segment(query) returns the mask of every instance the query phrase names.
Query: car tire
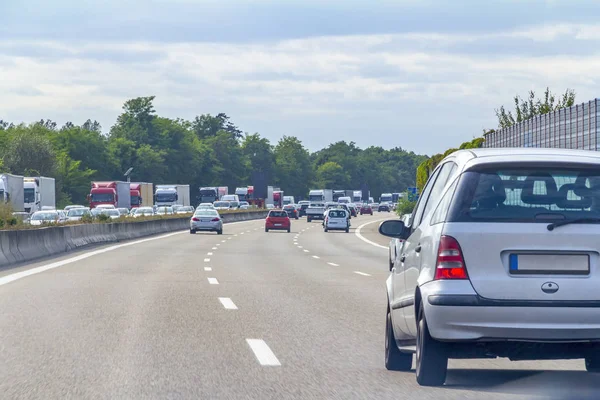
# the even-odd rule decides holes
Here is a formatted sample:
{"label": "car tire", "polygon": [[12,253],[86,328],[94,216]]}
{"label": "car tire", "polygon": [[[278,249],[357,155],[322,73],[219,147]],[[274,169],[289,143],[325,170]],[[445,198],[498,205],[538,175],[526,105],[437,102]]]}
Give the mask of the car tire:
{"label": "car tire", "polygon": [[585,358],[585,366],[587,371],[593,373],[600,373],[600,354],[595,354]]}
{"label": "car tire", "polygon": [[268,234],[269,230],[268,228],[267,228],[265,228],[265,232],[267,232]]}
{"label": "car tire", "polygon": [[290,233],[291,231],[291,230],[289,227],[287,230],[287,233]]}
{"label": "car tire", "polygon": [[194,234],[197,232],[195,230],[191,229],[190,230],[190,234]]}
{"label": "car tire", "polygon": [[412,353],[404,353],[399,350],[395,341],[393,330],[393,326],[391,322],[391,315],[389,305],[388,306],[387,316],[386,320],[385,343],[385,366],[387,370],[396,371],[410,371],[412,365],[413,357]]}
{"label": "car tire", "polygon": [[348,228],[346,228],[345,232],[348,233],[349,233],[350,229]]}
{"label": "car tire", "polygon": [[310,222],[313,220],[309,217],[307,217],[307,222],[311,223]]}
{"label": "car tire", "polygon": [[221,229],[217,231],[218,236],[219,235],[222,235],[223,234],[223,230]]}
{"label": "car tire", "polygon": [[446,379],[448,360],[447,352],[444,344],[431,337],[422,305],[421,304],[417,325],[416,356],[416,379],[418,384],[422,386],[439,386],[443,385]]}

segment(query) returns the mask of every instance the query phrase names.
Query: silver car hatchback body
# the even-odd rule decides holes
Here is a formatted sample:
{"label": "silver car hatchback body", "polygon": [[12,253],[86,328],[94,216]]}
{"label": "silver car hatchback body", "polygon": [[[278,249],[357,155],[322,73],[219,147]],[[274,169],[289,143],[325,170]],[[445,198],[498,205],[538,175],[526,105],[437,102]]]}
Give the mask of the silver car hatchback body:
{"label": "silver car hatchback body", "polygon": [[546,149],[479,149],[458,151],[441,161],[423,189],[408,226],[397,220],[384,222],[380,227],[380,233],[405,240],[401,254],[397,255],[387,282],[388,298],[388,342],[386,346],[386,363],[389,369],[405,369],[415,351],[417,358],[417,381],[424,385],[440,385],[445,381],[448,358],[480,358],[507,357],[512,360],[585,358],[588,371],[600,372],[600,216],[600,154],[589,151]]}

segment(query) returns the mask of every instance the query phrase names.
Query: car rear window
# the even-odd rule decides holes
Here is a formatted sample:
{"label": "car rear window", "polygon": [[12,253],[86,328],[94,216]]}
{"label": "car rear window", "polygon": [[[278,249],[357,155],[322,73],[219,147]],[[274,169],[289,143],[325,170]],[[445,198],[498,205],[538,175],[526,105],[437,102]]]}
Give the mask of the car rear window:
{"label": "car rear window", "polygon": [[329,217],[334,218],[345,218],[346,216],[346,212],[342,210],[331,210],[329,213]]}
{"label": "car rear window", "polygon": [[284,211],[270,211],[269,213],[269,217],[287,217],[287,213]]}
{"label": "car rear window", "polygon": [[600,169],[586,166],[576,167],[572,165],[564,168],[550,167],[498,167],[466,172],[461,175],[448,215],[448,222],[543,222],[584,218],[600,218]]}

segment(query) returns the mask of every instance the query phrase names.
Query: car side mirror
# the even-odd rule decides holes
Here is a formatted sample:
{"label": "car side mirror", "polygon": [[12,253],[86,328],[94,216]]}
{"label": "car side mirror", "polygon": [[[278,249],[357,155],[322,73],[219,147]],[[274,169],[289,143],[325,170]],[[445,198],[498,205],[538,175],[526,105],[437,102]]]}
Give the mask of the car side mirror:
{"label": "car side mirror", "polygon": [[402,239],[407,239],[409,235],[408,229],[406,227],[403,221],[399,220],[388,220],[381,223],[379,227],[379,233],[385,236]]}

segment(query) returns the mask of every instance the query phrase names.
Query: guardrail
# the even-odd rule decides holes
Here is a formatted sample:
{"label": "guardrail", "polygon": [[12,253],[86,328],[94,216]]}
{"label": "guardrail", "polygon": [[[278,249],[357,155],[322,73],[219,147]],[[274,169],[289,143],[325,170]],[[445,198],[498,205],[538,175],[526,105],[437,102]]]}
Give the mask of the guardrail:
{"label": "guardrail", "polygon": [[[173,218],[134,222],[97,223],[47,227],[38,229],[20,230],[6,230],[0,231],[0,267],[4,267],[41,258],[55,255],[79,249],[94,244],[115,242],[134,239],[151,235],[189,229],[190,216],[179,218]],[[226,214],[221,215],[224,223],[260,219],[265,218],[268,211],[251,211]]]}

